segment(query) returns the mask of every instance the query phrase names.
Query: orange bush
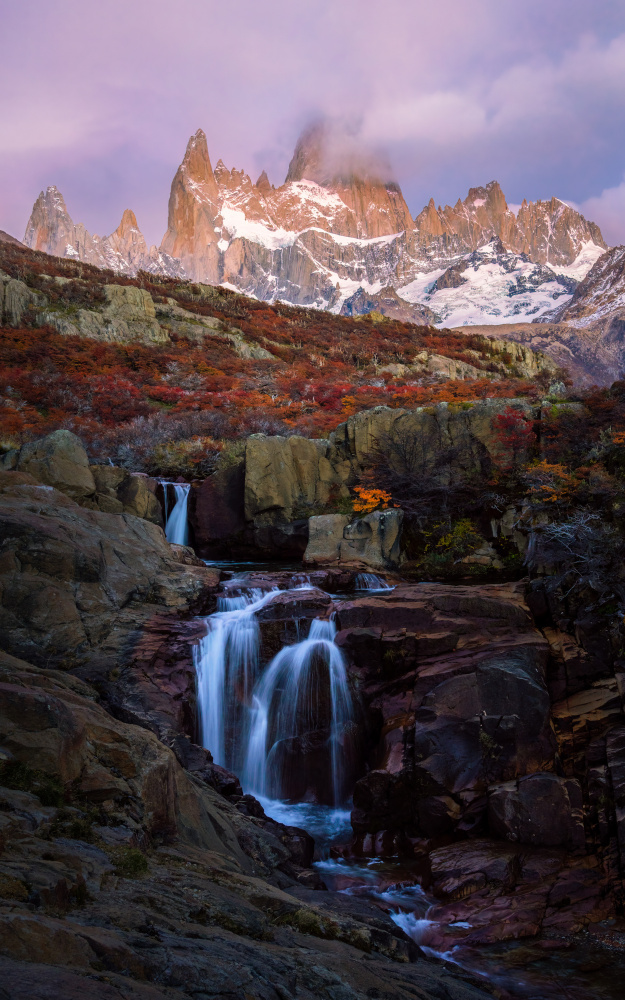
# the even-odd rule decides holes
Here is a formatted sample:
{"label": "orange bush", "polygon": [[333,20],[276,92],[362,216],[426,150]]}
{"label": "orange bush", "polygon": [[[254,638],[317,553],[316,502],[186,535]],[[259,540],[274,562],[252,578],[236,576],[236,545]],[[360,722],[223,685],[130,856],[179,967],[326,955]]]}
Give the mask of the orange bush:
{"label": "orange bush", "polygon": [[372,512],[377,509],[387,509],[392,498],[389,492],[379,489],[372,489],[361,487],[355,487],[353,492],[357,495],[353,502],[353,508],[354,512],[367,514]]}

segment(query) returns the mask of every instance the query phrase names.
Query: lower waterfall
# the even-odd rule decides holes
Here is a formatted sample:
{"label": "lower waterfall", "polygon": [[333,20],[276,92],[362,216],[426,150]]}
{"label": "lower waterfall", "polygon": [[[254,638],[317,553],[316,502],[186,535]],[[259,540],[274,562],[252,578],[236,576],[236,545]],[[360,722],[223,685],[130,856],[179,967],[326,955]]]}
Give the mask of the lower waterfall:
{"label": "lower waterfall", "polygon": [[352,718],[353,709],[343,654],[333,641],[336,630],[333,622],[315,618],[311,624],[308,638],[294,645],[283,648],[271,662],[256,686],[246,761],[243,772],[243,782],[257,795],[272,798],[280,798],[294,791],[294,782],[290,770],[302,767],[302,742],[311,743],[311,734],[319,735],[324,746],[319,748],[328,760],[330,800],[327,804],[338,806],[343,800],[341,765],[341,742]]}
{"label": "lower waterfall", "polygon": [[386,582],[385,578],[377,574],[371,573],[358,573],[355,578],[353,587],[357,590],[390,590],[394,589],[391,585]]}
{"label": "lower waterfall", "polygon": [[193,651],[198,683],[198,702],[203,746],[210,750],[216,763],[238,774],[246,791],[265,798],[299,801],[312,798],[336,809],[346,798],[344,755],[349,756],[349,742],[354,711],[343,654],[333,641],[336,629],[332,621],[313,619],[306,639],[283,648],[264,669],[260,663],[260,628],[255,614],[274,597],[276,592],[251,589],[219,598],[217,612],[206,619],[207,633]]}

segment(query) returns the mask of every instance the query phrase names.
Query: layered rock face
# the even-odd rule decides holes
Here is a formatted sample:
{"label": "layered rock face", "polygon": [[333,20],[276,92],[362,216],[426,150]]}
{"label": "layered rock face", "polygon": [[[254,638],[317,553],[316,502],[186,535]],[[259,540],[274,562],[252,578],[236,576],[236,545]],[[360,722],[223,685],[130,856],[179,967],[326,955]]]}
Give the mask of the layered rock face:
{"label": "layered rock face", "polygon": [[[339,562],[391,569],[397,567],[400,553],[401,513],[392,510],[357,520],[340,512],[341,504],[349,500],[349,491],[381,450],[391,455],[397,449],[397,459],[411,447],[423,477],[435,474],[446,485],[455,472],[488,476],[495,461],[506,461],[505,449],[493,431],[493,419],[511,405],[531,420],[539,418],[539,409],[519,400],[488,400],[461,407],[440,404],[428,409],[408,410],[379,407],[352,416],[326,439],[258,435],[248,437],[243,457],[190,492],[190,516],[199,553],[210,558],[228,551],[303,557],[311,565]],[[440,467],[441,455],[454,453],[454,463]]]}
{"label": "layered rock face", "polygon": [[[573,283],[583,276],[606,247],[598,227],[554,197],[550,202],[523,203],[516,215],[509,209],[500,186],[493,181],[484,188],[472,188],[464,201],[437,209],[432,200],[413,220],[400,190],[385,169],[358,150],[354,142],[325,122],[307,129],[299,139],[284,184],[275,189],[263,173],[256,184],[242,171],[228,170],[220,160],[213,172],[204,131],[199,130],[191,138],[170,190],[168,228],[159,250],[148,250],[131,213],[126,211],[119,228],[109,238],[92,237],[83,227],[74,225],[57,188],[50,188],[36,201],[24,240],[28,246],[134,274],[140,268],[217,284],[224,283],[260,298],[339,310],[361,285],[363,298],[379,295],[381,288],[400,290],[400,302],[393,305],[418,324],[433,321],[437,303],[423,302],[430,286],[446,268],[496,240],[504,253],[513,256],[526,293],[534,291],[536,283],[555,286],[523,304],[528,316],[554,308],[554,300],[564,293],[556,288],[558,269],[574,269],[568,277]],[[509,313],[508,284],[503,279],[492,303],[493,288],[485,281],[482,308],[486,322],[498,322]],[[540,276],[530,265],[548,265],[552,270]],[[450,310],[442,311],[439,322],[444,322]],[[514,270],[507,260],[503,271]]]}

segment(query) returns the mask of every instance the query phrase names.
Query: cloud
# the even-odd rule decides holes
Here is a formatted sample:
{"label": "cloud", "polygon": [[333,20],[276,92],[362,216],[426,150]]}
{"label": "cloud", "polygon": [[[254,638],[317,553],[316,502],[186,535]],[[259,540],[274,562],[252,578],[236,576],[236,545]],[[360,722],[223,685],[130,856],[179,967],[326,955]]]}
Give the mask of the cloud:
{"label": "cloud", "polygon": [[622,181],[618,186],[605,189],[597,196],[591,197],[579,205],[579,209],[588,218],[596,222],[600,227],[606,242],[610,245],[620,245],[625,243],[625,175]]}
{"label": "cloud", "polygon": [[585,204],[600,192],[618,189],[625,165],[625,21],[622,5],[608,0],[524,0],[523,4],[502,4],[500,0],[413,0],[340,0],[272,0],[269,4],[240,0],[234,5],[217,0],[101,0],[97,5],[71,0],[30,0],[3,13],[2,93],[13,95],[0,105],[0,226],[21,236],[36,193],[50,182],[61,187],[72,215],[94,232],[111,232],[127,206],[134,209],[149,241],[159,241],[165,226],[169,185],[190,134],[201,126],[207,133],[211,156],[257,176],[266,166],[274,183],[282,183],[299,131],[320,115],[359,121],[367,149],[384,151],[415,215],[432,194],[438,202],[453,202],[470,187],[497,177],[511,201],[555,195]]}

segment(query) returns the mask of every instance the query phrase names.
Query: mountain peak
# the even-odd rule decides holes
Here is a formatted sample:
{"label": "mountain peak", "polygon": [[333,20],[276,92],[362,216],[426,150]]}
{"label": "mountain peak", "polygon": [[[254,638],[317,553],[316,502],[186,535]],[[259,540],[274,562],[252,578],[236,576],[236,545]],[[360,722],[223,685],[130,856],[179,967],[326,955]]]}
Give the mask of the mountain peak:
{"label": "mountain peak", "polygon": [[268,178],[267,174],[265,170],[263,170],[256,182],[256,187],[263,195],[267,195],[271,190],[271,185]]}
{"label": "mountain peak", "polygon": [[499,182],[492,180],[484,187],[471,188],[468,193],[465,203],[466,207],[480,207],[484,204],[491,213],[500,214],[507,212],[508,208],[507,203]]}
{"label": "mountain peak", "polygon": [[217,188],[209,156],[206,135],[202,129],[198,129],[195,134],[189,138],[181,167],[189,179],[199,184],[207,184],[211,187]]}
{"label": "mountain peak", "polygon": [[299,136],[286,178],[286,182],[306,180],[313,181],[323,186],[333,186],[352,183],[357,180],[374,184],[393,184],[388,165],[374,152],[363,144],[356,129],[348,123],[324,119],[310,124]]}
{"label": "mountain peak", "polygon": [[125,235],[133,230],[138,230],[138,225],[136,217],[133,211],[129,209],[125,209],[123,213],[122,218],[116,232],[121,235]]}

